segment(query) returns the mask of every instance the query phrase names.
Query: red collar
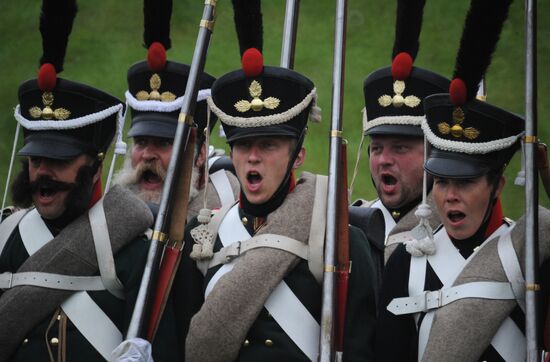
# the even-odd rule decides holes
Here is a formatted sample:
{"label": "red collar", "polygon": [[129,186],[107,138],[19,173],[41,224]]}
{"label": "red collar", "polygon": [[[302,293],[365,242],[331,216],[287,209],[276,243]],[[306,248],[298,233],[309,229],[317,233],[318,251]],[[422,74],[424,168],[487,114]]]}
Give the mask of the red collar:
{"label": "red collar", "polygon": [[101,199],[102,195],[102,188],[101,179],[99,179],[94,185],[93,187],[92,194],[88,208],[89,209],[95,205],[95,203]]}
{"label": "red collar", "polygon": [[484,237],[486,238],[489,236],[501,226],[503,222],[504,217],[502,207],[501,201],[500,197],[498,197],[493,207],[489,221],[488,225],[487,226]]}

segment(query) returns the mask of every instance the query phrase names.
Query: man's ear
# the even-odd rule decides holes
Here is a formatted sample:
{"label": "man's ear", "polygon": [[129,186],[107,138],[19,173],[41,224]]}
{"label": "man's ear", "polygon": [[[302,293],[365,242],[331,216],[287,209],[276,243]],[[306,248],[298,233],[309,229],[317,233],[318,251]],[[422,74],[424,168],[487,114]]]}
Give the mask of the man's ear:
{"label": "man's ear", "polygon": [[293,169],[297,169],[298,168],[302,165],[305,160],[306,154],[306,149],[303,147],[302,147],[299,152],[293,165]]}
{"label": "man's ear", "polygon": [[505,177],[502,175],[501,175],[498,183],[496,192],[495,193],[495,198],[498,198],[500,195],[503,189],[506,182]]}
{"label": "man's ear", "polygon": [[201,146],[196,159],[195,164],[196,167],[201,168],[203,167],[206,161],[206,146],[204,142]]}

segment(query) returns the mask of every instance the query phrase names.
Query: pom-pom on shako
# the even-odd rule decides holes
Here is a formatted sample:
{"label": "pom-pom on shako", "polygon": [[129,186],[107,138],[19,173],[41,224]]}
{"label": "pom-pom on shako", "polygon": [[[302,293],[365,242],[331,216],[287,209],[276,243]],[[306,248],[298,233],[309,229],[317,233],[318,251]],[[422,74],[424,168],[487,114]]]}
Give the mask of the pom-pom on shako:
{"label": "pom-pom on shako", "polygon": [[38,74],[38,85],[41,90],[45,92],[49,92],[53,90],[56,84],[57,80],[57,74],[54,65],[50,63],[44,63],[40,68]]}
{"label": "pom-pom on shako", "polygon": [[164,69],[167,60],[166,51],[165,47],[159,42],[155,42],[151,44],[148,50],[147,59],[147,63],[150,69],[155,72],[160,72]]}
{"label": "pom-pom on shako", "polygon": [[263,70],[263,56],[259,50],[255,48],[248,48],[244,53],[242,57],[242,67],[244,72],[247,77],[255,77],[261,74]]}

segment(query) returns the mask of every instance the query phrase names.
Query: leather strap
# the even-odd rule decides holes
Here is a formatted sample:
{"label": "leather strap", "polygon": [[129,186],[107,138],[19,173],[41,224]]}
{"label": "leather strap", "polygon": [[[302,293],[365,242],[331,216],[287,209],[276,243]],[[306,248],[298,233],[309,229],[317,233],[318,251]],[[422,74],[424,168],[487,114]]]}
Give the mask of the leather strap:
{"label": "leather strap", "polygon": [[508,362],[525,362],[527,353],[526,350],[525,336],[515,323],[509,316],[502,323],[491,341],[491,344],[504,360]]}
{"label": "leather strap", "polygon": [[209,178],[215,188],[220,200],[222,206],[228,204],[234,204],[235,200],[235,197],[230,183],[225,170],[222,169],[210,175],[209,174]]}
{"label": "leather strap", "polygon": [[108,228],[103,205],[103,197],[90,209],[88,215],[90,223],[101,278],[106,289],[117,298],[124,299],[124,289],[123,285],[117,276]]}
{"label": "leather strap", "polygon": [[307,357],[312,361],[318,361],[319,346],[320,326],[309,312],[284,281],[277,285],[265,303],[265,307],[285,332]]}
{"label": "leather strap", "polygon": [[231,261],[235,258],[253,249],[265,247],[284,250],[293,254],[303,259],[307,260],[308,258],[309,249],[307,245],[294,239],[280,235],[272,234],[260,234],[262,235],[257,235],[247,240],[235,242],[221,249],[215,253],[208,266],[208,268],[212,268],[221,264],[225,264]]}
{"label": "leather strap", "polygon": [[19,224],[19,232],[26,250],[29,256],[33,254],[53,238],[53,236],[36,209],[31,209],[21,220]]}
{"label": "leather strap", "polygon": [[324,259],[324,246],[326,227],[326,219],[328,180],[328,176],[317,175],[316,180],[315,196],[310,227],[310,231],[308,243],[309,251],[308,265],[309,269],[319,284],[322,284],[324,273],[323,267]]}
{"label": "leather strap", "polygon": [[13,287],[24,285],[42,287],[60,290],[66,290],[81,291],[85,290],[94,291],[98,291],[106,289],[102,282],[101,277],[97,276],[86,277],[82,276],[70,276],[58,274],[38,272],[28,272],[14,273],[6,272],[0,274],[0,289],[9,289]]}
{"label": "leather strap", "polygon": [[29,210],[28,209],[24,209],[16,212],[11,215],[4,220],[0,225],[0,255],[1,255],[5,245],[7,241],[19,223],[20,221]]}
{"label": "leather strap", "polygon": [[[215,212],[211,220],[208,224],[208,228],[214,238],[218,234],[218,230],[222,221],[223,221],[226,214],[235,206],[236,201],[235,203],[222,205],[221,209]],[[210,261],[208,259],[203,261],[197,261],[196,263],[197,267],[203,275],[207,275],[206,274],[208,270]],[[210,289],[207,286],[206,290]]]}
{"label": "leather strap", "polygon": [[[239,208],[238,203],[231,208],[229,210],[220,222],[217,235],[219,236],[222,245],[226,246],[238,241],[250,238],[250,235],[240,221],[238,209]],[[205,288],[205,299],[219,279],[233,268],[235,261],[235,259],[230,262],[223,265],[221,267],[212,277]],[[214,221],[213,217],[212,221]]]}
{"label": "leather strap", "polygon": [[388,236],[391,231],[396,225],[396,223],[390,213],[380,200],[376,200],[370,207],[372,207],[377,208],[381,210],[383,214],[385,222],[385,239],[384,237],[385,242],[384,244],[386,245],[388,238]]}
{"label": "leather strap", "polygon": [[436,253],[427,257],[429,263],[442,283],[444,287],[451,285],[462,270],[464,266],[465,262],[464,258],[453,244],[444,228],[439,230],[441,231],[435,233],[434,237],[434,241],[437,249]]}
{"label": "leather strap", "polygon": [[80,332],[89,342],[106,360],[110,360],[111,352],[122,342],[123,338],[122,334],[111,320],[99,307],[86,292],[77,292],[62,303],[61,307],[68,317]]}
{"label": "leather strap", "polygon": [[424,291],[422,294],[411,297],[394,298],[387,307],[387,310],[395,315],[399,315],[422,312],[425,312],[429,310],[436,309],[461,299],[468,298],[496,299],[503,300],[516,299],[509,282],[472,282],[448,288],[444,288],[436,291]]}
{"label": "leather strap", "polygon": [[[411,259],[409,271],[409,278],[408,291],[410,296],[414,296],[422,294],[424,290],[426,274],[426,266],[427,260],[426,256],[418,257],[411,256]],[[418,325],[420,314],[414,314],[415,325],[418,329]]]}
{"label": "leather strap", "polygon": [[511,235],[512,227],[508,231],[500,237],[497,245],[499,257],[506,276],[511,285],[516,301],[525,314],[525,282],[518,258],[512,244]]}

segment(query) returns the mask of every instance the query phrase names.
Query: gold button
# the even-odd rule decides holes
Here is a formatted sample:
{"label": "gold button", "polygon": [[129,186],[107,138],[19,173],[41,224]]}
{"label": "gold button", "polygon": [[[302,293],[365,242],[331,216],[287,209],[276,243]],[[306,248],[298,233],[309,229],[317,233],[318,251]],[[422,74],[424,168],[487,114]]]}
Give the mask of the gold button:
{"label": "gold button", "polygon": [[246,339],[243,344],[244,347],[248,347],[250,345],[250,341],[247,339]]}
{"label": "gold button", "polygon": [[22,343],[22,345],[26,345],[29,341],[28,338],[25,338]]}
{"label": "gold button", "polygon": [[392,216],[395,220],[395,218],[399,218],[400,216],[400,212],[398,211],[392,211]]}
{"label": "gold button", "polygon": [[269,339],[266,339],[264,343],[266,347],[272,347],[273,345],[273,341]]}
{"label": "gold button", "polygon": [[54,337],[50,339],[50,344],[53,346],[57,346],[59,343],[59,339],[55,337]]}
{"label": "gold button", "polygon": [[249,224],[248,223],[248,221],[247,217],[243,217],[242,219],[242,223],[245,225]]}

